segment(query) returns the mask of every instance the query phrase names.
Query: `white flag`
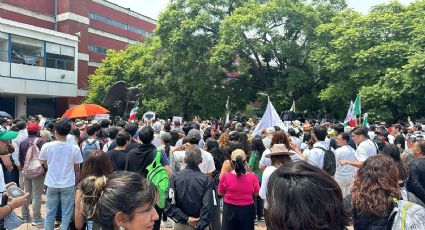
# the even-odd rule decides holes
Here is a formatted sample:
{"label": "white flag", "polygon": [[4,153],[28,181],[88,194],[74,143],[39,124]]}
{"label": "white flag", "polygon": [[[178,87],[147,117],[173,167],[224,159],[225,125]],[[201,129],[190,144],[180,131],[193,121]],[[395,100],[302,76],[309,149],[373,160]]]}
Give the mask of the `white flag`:
{"label": "white flag", "polygon": [[261,119],[259,123],[253,133],[253,136],[261,134],[262,129],[266,129],[270,127],[277,126],[278,126],[283,129],[285,129],[285,126],[271,102],[272,101],[268,100],[268,104],[264,114]]}
{"label": "white flag", "polygon": [[292,107],[291,105],[290,111],[295,112],[296,112],[295,109],[295,102],[293,99]]}

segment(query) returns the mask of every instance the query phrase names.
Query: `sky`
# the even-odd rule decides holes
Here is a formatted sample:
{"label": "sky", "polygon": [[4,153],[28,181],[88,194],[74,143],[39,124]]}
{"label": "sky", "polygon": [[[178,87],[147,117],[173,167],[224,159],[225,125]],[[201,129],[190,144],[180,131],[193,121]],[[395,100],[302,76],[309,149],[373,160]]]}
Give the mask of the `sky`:
{"label": "sky", "polygon": [[[170,0],[107,0],[109,1],[127,8],[129,8],[134,11],[154,19],[157,19],[160,12],[165,9]],[[392,1],[390,0],[347,0],[348,6],[357,10],[363,13],[367,13],[371,6]],[[401,3],[406,5],[416,0],[399,0]]]}

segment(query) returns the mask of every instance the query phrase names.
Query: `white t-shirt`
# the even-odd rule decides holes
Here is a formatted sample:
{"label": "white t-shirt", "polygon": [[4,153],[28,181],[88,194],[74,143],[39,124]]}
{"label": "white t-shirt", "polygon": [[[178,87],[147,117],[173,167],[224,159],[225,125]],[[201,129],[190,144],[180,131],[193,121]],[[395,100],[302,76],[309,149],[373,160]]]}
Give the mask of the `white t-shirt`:
{"label": "white t-shirt", "polygon": [[74,164],[79,164],[83,162],[82,154],[78,146],[68,142],[64,142],[54,141],[55,142],[50,142],[43,145],[40,152],[39,160],[47,160],[48,168],[44,184],[49,187],[56,188],[65,188],[75,186],[75,181]]}
{"label": "white t-shirt", "polygon": [[156,147],[158,147],[156,148],[160,147],[161,143],[160,134],[154,134],[154,137],[151,143]]}
{"label": "white t-shirt", "polygon": [[323,169],[325,151],[322,151],[324,150],[317,148],[320,147],[326,149],[330,148],[329,147],[329,142],[325,140],[326,141],[321,141],[314,144],[312,149],[309,152],[308,163],[312,165],[316,166]]}
{"label": "white t-shirt", "polygon": [[362,162],[366,161],[368,157],[372,156],[377,154],[377,148],[374,142],[369,139],[367,139],[363,141],[357,146],[357,148],[355,152],[355,156],[357,160],[358,161]]}
{"label": "white t-shirt", "polygon": [[66,141],[72,144],[77,145],[78,145],[77,140],[76,142],[76,137],[74,135],[70,134],[69,133],[66,137]]}
{"label": "white t-shirt", "polygon": [[274,166],[268,166],[264,171],[262,175],[261,187],[260,188],[259,195],[264,201],[264,208],[268,208],[267,199],[267,187],[269,179],[271,175],[277,168]]}
{"label": "white t-shirt", "polygon": [[[348,145],[345,145],[335,150],[335,157],[337,163],[340,159],[341,160],[345,160],[356,161],[355,152],[355,151],[352,147]],[[335,178],[337,178],[341,180],[347,179],[354,176],[356,169],[355,167],[347,164],[345,165],[340,165],[338,162],[336,166]]]}
{"label": "white t-shirt", "polygon": [[[213,157],[212,157],[211,153],[208,152],[202,149],[199,150],[201,150],[202,164],[201,162],[198,166],[201,172],[202,172],[205,174],[214,172],[216,170]],[[186,163],[184,162],[185,156],[185,151],[174,151],[173,154],[175,162],[180,163],[181,167],[181,169],[184,169],[186,167]]]}

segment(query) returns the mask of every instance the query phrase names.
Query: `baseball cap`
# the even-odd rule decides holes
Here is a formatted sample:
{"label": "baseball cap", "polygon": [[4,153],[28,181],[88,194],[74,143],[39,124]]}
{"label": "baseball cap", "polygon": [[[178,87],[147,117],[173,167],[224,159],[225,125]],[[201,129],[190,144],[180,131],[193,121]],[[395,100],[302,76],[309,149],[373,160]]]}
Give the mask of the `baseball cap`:
{"label": "baseball cap", "polygon": [[13,131],[9,131],[0,129],[0,140],[10,140],[14,139],[18,136],[18,132]]}
{"label": "baseball cap", "polygon": [[190,141],[194,141],[202,139],[201,138],[200,131],[196,129],[191,129],[188,134],[187,136]]}
{"label": "baseball cap", "polygon": [[245,152],[241,149],[237,149],[233,151],[231,155],[231,159],[232,161],[236,161],[237,157],[240,156],[241,156],[243,161],[247,159],[246,158]]}
{"label": "baseball cap", "polygon": [[37,132],[40,130],[40,127],[37,123],[33,122],[31,123],[30,123],[27,125],[27,129],[28,131]]}

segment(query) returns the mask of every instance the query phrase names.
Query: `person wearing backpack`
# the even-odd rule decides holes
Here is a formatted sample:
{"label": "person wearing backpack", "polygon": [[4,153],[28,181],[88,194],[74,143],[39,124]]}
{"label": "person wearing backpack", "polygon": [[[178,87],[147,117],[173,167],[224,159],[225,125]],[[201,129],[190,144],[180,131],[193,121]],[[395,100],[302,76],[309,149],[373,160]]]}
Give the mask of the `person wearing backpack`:
{"label": "person wearing backpack", "polygon": [[312,135],[313,138],[316,142],[313,147],[310,151],[308,159],[308,163],[309,163],[322,169],[329,173],[331,176],[335,176],[336,167],[336,163],[334,151],[330,146],[329,142],[326,141],[327,133],[327,127],[319,125],[314,127]]}
{"label": "person wearing backpack", "polygon": [[385,230],[390,229],[397,230],[401,229],[405,230],[416,229],[425,229],[425,211],[424,207],[406,200],[401,200],[402,196],[401,190],[398,183],[399,174],[399,170],[393,159],[388,155],[378,155],[369,157],[358,170],[352,187],[351,194],[344,199],[346,204],[350,204],[352,209],[354,230],[372,230],[381,229]]}
{"label": "person wearing backpack", "polygon": [[92,151],[101,149],[100,148],[100,145],[98,140],[96,138],[97,128],[94,125],[88,126],[87,131],[88,138],[82,142],[81,147],[83,159],[84,161]]}
{"label": "person wearing backpack", "polygon": [[[36,136],[40,129],[38,124],[34,122],[27,125],[28,136],[25,140],[20,143],[19,148],[19,159],[20,163],[23,167],[22,172],[24,175],[24,191],[29,193],[32,198],[32,212],[33,216],[31,217],[29,211],[29,203],[25,204],[22,208],[22,217],[24,221],[30,221],[32,218],[32,225],[36,226],[44,224],[44,219],[42,218],[40,210],[41,208],[41,203],[44,181],[45,171],[44,167],[38,159],[41,149],[45,142],[42,138]],[[33,162],[38,161],[38,164]],[[35,167],[30,168],[31,165]]]}
{"label": "person wearing backpack", "polygon": [[155,221],[154,230],[159,230],[163,212],[165,205],[165,198],[168,193],[169,177],[171,176],[168,158],[165,153],[155,147],[152,143],[154,136],[154,130],[149,126],[144,126],[139,133],[139,138],[142,144],[131,150],[128,154],[126,165],[126,170],[132,172],[136,172],[151,181],[156,187],[159,193],[159,198],[158,202],[155,206],[159,216],[159,220]]}

